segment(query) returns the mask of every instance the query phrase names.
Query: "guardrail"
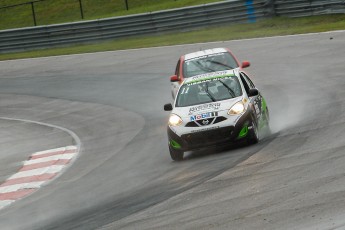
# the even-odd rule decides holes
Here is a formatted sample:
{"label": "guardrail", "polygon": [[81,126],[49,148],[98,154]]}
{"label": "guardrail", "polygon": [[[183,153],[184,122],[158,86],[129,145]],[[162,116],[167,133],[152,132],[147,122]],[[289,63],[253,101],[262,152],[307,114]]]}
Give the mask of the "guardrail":
{"label": "guardrail", "polygon": [[106,19],[62,24],[47,26],[41,26],[19,29],[4,30],[0,32],[0,53],[14,52],[77,44],[89,43],[101,40],[114,39],[128,36],[160,33],[171,31],[188,30],[192,28],[203,27],[216,24],[249,22],[253,23],[258,19],[275,15],[294,16],[301,16],[330,13],[345,13],[345,5],[343,0],[290,0],[286,1],[282,0],[233,0],[223,2],[163,11],[129,16],[118,17]]}
{"label": "guardrail", "polygon": [[276,15],[280,16],[297,17],[310,16],[314,15],[329,14],[345,13],[345,0],[287,0],[274,0],[274,6]]}
{"label": "guardrail", "polygon": [[261,18],[265,16],[265,6],[266,0],[257,0],[245,1],[227,1],[223,2],[163,11],[129,16],[118,17],[105,19],[47,26],[41,26],[19,29],[15,29],[0,31],[0,53],[22,51],[34,49],[61,46],[71,44],[87,43],[102,40],[118,38],[145,34],[160,33],[168,31],[181,30],[223,23],[254,22],[257,18]]}

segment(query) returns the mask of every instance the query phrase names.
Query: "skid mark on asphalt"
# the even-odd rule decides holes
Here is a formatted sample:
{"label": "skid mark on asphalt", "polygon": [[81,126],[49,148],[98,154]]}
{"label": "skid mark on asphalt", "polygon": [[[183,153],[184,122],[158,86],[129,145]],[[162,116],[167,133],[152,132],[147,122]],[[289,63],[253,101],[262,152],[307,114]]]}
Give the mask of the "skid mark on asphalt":
{"label": "skid mark on asphalt", "polygon": [[47,183],[60,174],[65,167],[75,158],[78,153],[78,148],[75,146],[67,146],[65,147],[57,148],[39,152],[32,154],[27,161],[23,162],[23,167],[16,173],[7,179],[4,183],[0,185],[0,210],[5,207],[11,204],[15,201],[19,199],[23,198],[31,194],[39,189],[43,185]]}

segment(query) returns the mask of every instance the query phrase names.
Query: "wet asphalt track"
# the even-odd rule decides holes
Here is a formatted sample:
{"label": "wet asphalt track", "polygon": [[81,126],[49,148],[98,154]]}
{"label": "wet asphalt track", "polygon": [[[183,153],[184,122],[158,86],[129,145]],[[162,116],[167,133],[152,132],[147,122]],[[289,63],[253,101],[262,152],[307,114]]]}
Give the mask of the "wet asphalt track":
{"label": "wet asphalt track", "polygon": [[[332,33],[169,47],[149,49],[0,62],[0,116],[43,122],[66,128],[77,134],[82,143],[80,157],[64,174],[32,195],[23,199],[0,211],[0,229],[229,229],[345,229],[345,102],[345,31]],[[173,73],[177,59],[181,54],[211,47],[228,47],[242,60],[251,60],[252,66],[247,70],[266,99],[271,113],[273,135],[256,145],[222,151],[188,154],[186,160],[180,163],[172,162],[168,153],[165,123],[169,114],[162,110],[163,103],[170,102],[169,76]],[[2,120],[0,127],[12,127],[1,131],[0,135],[13,138],[1,142],[0,180],[5,180],[6,176],[20,167],[16,162],[29,156],[31,152],[74,141],[55,130]],[[18,135],[18,143],[11,146],[8,142],[14,143]]]}

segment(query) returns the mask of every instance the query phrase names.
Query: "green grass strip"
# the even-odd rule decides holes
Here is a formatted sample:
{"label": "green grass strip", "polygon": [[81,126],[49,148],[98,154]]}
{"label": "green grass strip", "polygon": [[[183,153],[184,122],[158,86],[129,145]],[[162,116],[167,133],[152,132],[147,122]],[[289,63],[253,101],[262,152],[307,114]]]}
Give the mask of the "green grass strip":
{"label": "green grass strip", "polygon": [[[178,8],[222,1],[223,0],[127,0],[128,4],[129,10],[126,9],[126,5],[124,0],[82,0],[82,5],[84,20],[100,19],[109,17],[129,15]],[[78,21],[82,20],[81,15],[80,5],[78,0],[45,0],[34,3],[35,14],[37,25],[45,25],[70,22]],[[34,26],[32,11],[30,2],[35,0],[0,0],[0,8],[2,7],[26,3],[30,3],[5,9],[0,9],[0,30],[5,29],[27,27]]]}

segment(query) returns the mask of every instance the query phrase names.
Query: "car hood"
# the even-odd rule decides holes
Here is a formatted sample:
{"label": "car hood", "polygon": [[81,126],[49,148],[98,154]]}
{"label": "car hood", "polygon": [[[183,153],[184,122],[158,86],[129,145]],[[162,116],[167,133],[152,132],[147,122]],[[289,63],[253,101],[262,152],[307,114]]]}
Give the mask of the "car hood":
{"label": "car hood", "polygon": [[210,112],[217,112],[226,110],[227,112],[234,104],[243,99],[243,97],[237,97],[231,99],[214,102],[207,103],[190,106],[184,107],[175,107],[172,112],[173,113],[178,115],[183,118],[184,117],[190,117],[190,116],[202,114]]}

